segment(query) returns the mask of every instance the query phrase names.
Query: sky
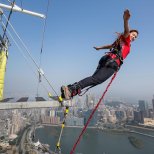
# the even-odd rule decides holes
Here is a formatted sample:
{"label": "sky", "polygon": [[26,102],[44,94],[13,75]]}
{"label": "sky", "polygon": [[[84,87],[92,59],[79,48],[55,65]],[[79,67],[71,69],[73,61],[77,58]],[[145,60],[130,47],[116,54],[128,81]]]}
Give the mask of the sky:
{"label": "sky", "polygon": [[[105,97],[112,100],[116,99],[128,102],[136,102],[139,100],[144,100],[151,103],[154,93],[154,73],[153,69],[154,63],[154,52],[153,45],[154,41],[153,37],[154,31],[154,22],[153,18],[154,14],[154,0],[148,0],[137,1],[131,0],[127,1],[115,0],[61,0],[50,0],[46,22],[46,26],[42,54],[40,54],[43,35],[43,30],[44,20],[40,18],[16,12],[12,14],[10,21],[13,26],[28,48],[32,56],[39,65],[41,60],[41,66],[47,78],[58,94],[60,94],[60,89],[61,85],[65,85],[80,81],[80,80],[93,74],[98,64],[99,59],[102,57],[107,50],[101,50],[97,51],[93,49],[93,47],[112,43],[115,40],[116,36],[115,32],[123,32],[123,12],[125,9],[129,9],[131,13],[131,17],[129,21],[130,28],[139,30],[139,38],[131,44],[131,52],[125,60],[122,66]],[[36,68],[27,55],[27,61],[21,53],[26,55],[26,51],[19,51],[15,44],[8,34],[7,34],[10,40],[9,55],[6,72],[4,95],[6,97],[15,96],[13,97],[28,96],[35,96],[37,93],[38,81],[36,73]],[[32,1],[16,0],[16,4],[23,7],[25,9],[41,13],[46,14],[48,1],[46,0],[34,0]],[[97,95],[102,95],[110,79],[90,90],[89,93],[93,93]],[[42,97],[47,95],[46,88],[54,95],[55,95],[51,88],[43,81],[43,86],[39,85],[39,93]],[[9,25],[8,28],[16,41],[22,46]],[[8,4],[8,0],[1,0],[0,3]],[[10,11],[4,10],[4,12],[7,16]]]}

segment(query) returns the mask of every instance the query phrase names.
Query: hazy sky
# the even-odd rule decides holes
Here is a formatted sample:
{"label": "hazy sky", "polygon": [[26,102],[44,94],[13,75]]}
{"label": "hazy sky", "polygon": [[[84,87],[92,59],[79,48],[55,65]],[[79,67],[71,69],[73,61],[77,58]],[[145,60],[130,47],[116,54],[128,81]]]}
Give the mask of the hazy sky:
{"label": "hazy sky", "polygon": [[[131,18],[129,22],[130,28],[139,30],[139,36],[137,40],[131,44],[131,52],[128,56],[108,92],[105,98],[118,99],[126,101],[131,100],[135,101],[141,99],[146,100],[150,102],[153,97],[154,91],[154,73],[153,69],[154,63],[154,51],[153,47],[154,41],[153,37],[154,33],[154,8],[153,10],[154,0],[146,0],[138,1],[130,0],[128,1],[114,0],[50,0],[49,10],[47,18],[47,22],[45,35],[43,52],[41,56],[41,68],[44,70],[45,74],[59,95],[60,93],[59,86],[73,83],[91,75],[95,70],[99,60],[106,50],[97,51],[93,49],[93,46],[108,44],[113,42],[116,37],[115,32],[123,32],[123,12],[127,7],[131,13]],[[11,44],[9,51],[9,56],[6,73],[5,84],[5,97],[12,96],[26,96],[31,95],[35,96],[37,92],[37,87],[38,81],[33,71],[36,70],[33,62],[30,67],[15,45],[13,41],[9,36]],[[43,19],[15,12],[11,17],[11,22],[14,27],[29,49],[31,54],[37,62],[39,64],[43,27]],[[21,5],[26,9],[42,13],[46,13],[47,4],[47,0],[35,0],[31,1],[23,0],[16,0],[16,4]],[[102,94],[109,80],[104,83],[96,87],[89,91],[91,93]],[[46,91],[40,86],[40,95],[47,95]],[[7,0],[1,0],[0,2],[7,4]],[[9,28],[10,32],[15,36],[10,27]],[[54,94],[46,84],[45,86]],[[3,12],[8,15],[8,10]],[[14,40],[18,41],[16,36]]]}

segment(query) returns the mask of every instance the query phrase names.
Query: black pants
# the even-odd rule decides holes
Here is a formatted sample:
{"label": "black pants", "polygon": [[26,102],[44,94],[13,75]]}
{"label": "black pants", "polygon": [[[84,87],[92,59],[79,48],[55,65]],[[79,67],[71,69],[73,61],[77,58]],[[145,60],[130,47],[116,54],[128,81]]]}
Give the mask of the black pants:
{"label": "black pants", "polygon": [[116,71],[118,70],[118,64],[114,61],[107,55],[103,56],[100,60],[97,68],[93,75],[86,78],[78,82],[78,83],[81,88],[81,89],[91,86],[95,86],[102,83],[112,76],[115,72]]}

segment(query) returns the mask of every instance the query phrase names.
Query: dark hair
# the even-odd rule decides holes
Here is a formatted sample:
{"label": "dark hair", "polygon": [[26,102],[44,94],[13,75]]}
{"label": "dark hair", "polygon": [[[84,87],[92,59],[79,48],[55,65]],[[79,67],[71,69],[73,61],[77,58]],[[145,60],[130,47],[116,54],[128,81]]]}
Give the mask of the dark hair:
{"label": "dark hair", "polygon": [[[116,32],[117,36],[117,37],[113,44],[111,45],[114,46],[118,45],[119,42],[121,37],[123,34],[123,33]],[[138,35],[139,34],[138,30],[134,29],[131,29],[129,32],[129,33],[134,32],[138,33],[136,34]]]}
{"label": "dark hair", "polygon": [[139,34],[138,30],[134,29],[133,29],[129,31],[131,32],[129,33],[133,32],[137,32],[135,33]]}

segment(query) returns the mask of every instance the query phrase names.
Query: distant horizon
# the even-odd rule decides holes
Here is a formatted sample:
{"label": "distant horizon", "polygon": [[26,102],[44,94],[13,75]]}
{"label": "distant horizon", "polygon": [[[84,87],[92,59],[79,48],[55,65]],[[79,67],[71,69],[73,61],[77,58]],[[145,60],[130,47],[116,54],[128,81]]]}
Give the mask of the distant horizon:
{"label": "distant horizon", "polygon": [[[148,106],[152,107],[152,101],[153,97],[150,101],[150,98],[149,100],[145,99],[127,98],[120,98],[119,96],[119,98],[115,96],[116,97],[110,96],[106,97],[105,98],[102,102],[104,103],[104,101],[107,102],[105,101],[112,102],[116,101],[118,102],[122,102],[127,104],[131,104],[138,105],[139,101],[141,100],[145,101],[146,104],[147,102]],[[32,101],[36,101],[35,98],[38,97],[42,97],[47,101],[52,101],[52,99],[47,96],[38,95],[40,96],[35,95],[31,95],[31,96],[27,94],[27,95],[20,96],[22,95],[16,96],[14,97],[13,95],[3,98],[5,99],[10,98],[14,98],[10,100],[10,102],[14,102],[15,100],[15,102],[21,98],[24,97],[28,97],[28,101],[25,102]],[[94,96],[97,101],[94,102],[97,103],[101,96],[98,96],[101,94],[97,95],[99,94],[90,93],[88,93],[83,96],[77,96],[73,98],[74,101],[81,100],[81,101],[85,101],[86,97],[85,99],[86,95]]]}

